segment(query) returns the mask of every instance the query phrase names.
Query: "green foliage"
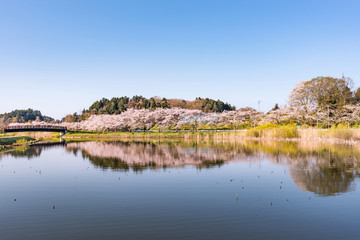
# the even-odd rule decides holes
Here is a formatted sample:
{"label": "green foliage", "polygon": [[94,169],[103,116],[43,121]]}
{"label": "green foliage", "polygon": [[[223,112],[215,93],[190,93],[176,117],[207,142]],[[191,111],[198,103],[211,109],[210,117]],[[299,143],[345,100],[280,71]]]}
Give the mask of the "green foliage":
{"label": "green foliage", "polygon": [[278,105],[278,103],[276,103],[274,107],[273,106],[272,111],[280,109]]}
{"label": "green foliage", "polygon": [[349,86],[349,82],[344,78],[318,77],[313,79],[306,83],[306,86],[311,93],[316,102],[319,107],[324,108],[330,106],[331,109],[335,109],[351,102],[352,100],[352,94],[351,90]]}
{"label": "green foliage", "polygon": [[[124,97],[117,98],[113,98],[110,100],[103,98],[100,100],[93,103],[89,108],[87,112],[91,114],[118,114],[124,111],[126,111],[127,107],[125,106],[129,103],[130,99],[128,97],[124,96]],[[142,98],[141,96],[134,96],[132,100],[138,103]]]}
{"label": "green foliage", "polygon": [[308,109],[312,106],[316,106],[324,111],[328,108],[332,110],[336,110],[342,107],[347,104],[354,102],[353,94],[351,90],[352,80],[349,78],[341,77],[343,78],[323,77],[317,77],[307,81],[306,81],[294,88],[290,96],[290,104],[304,109]]}
{"label": "green foliage", "polygon": [[87,113],[84,112],[82,116],[78,115],[75,111],[75,113],[66,115],[63,119],[62,117],[62,121],[65,122],[81,122],[79,121],[84,120],[83,115]]}
{"label": "green foliage", "polygon": [[188,101],[176,99],[170,99],[154,97],[148,99],[142,96],[134,96],[130,99],[129,97],[123,96],[125,97],[115,98],[115,97],[110,100],[105,98],[95,102],[90,106],[88,110],[83,110],[81,117],[74,114],[66,116],[63,121],[71,122],[75,122],[85,118],[92,114],[119,114],[125,111],[129,108],[140,109],[147,109],[166,108],[179,107],[187,109],[196,109],[201,110],[205,112],[220,112],[232,110],[235,110],[235,107],[223,102],[219,100],[215,100],[207,98],[196,98],[195,101]]}
{"label": "green foliage", "polygon": [[161,108],[168,108],[169,106],[166,98],[163,98],[161,102]]}
{"label": "green foliage", "polygon": [[354,103],[357,103],[355,104],[360,103],[360,88],[358,88],[354,93]]}
{"label": "green foliage", "polygon": [[30,108],[26,110],[15,110],[11,112],[2,114],[0,114],[0,119],[3,119],[3,122],[6,123],[14,122],[23,123],[30,121],[34,121],[34,120],[38,119],[41,121],[51,121],[55,120],[53,118],[42,115],[40,111],[31,109]]}
{"label": "green foliage", "polygon": [[206,98],[205,99],[198,97],[200,98],[196,98],[194,106],[201,106],[196,108],[205,112],[219,112],[235,110],[235,107],[230,105],[230,104],[222,102],[223,101],[217,100],[217,101],[212,99]]}
{"label": "green foliage", "polygon": [[28,141],[26,139],[22,138],[23,139],[16,140],[16,144],[21,144],[19,145],[26,144]]}
{"label": "green foliage", "polygon": [[17,143],[15,144],[20,144],[27,143],[29,141],[34,140],[33,138],[26,136],[22,136],[18,137],[0,137],[0,145],[11,145]]}

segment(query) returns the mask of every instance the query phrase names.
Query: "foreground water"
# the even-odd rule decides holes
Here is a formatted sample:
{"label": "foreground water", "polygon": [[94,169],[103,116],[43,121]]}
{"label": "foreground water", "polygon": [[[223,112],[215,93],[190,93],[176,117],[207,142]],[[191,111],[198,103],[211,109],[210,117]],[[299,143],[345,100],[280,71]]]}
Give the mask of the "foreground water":
{"label": "foreground water", "polygon": [[360,191],[359,187],[360,165],[360,152],[356,147],[317,145],[312,143],[252,142],[207,143],[203,142],[80,142],[61,145],[31,147],[0,155],[0,239],[226,239],[358,239],[360,231]]}

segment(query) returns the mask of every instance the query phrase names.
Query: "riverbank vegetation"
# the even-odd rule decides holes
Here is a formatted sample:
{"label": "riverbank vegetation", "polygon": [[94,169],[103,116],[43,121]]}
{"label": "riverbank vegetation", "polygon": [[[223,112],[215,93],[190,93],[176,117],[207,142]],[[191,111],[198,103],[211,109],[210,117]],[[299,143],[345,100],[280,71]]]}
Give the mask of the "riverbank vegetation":
{"label": "riverbank vegetation", "polygon": [[48,143],[55,143],[59,142],[59,137],[60,137],[59,133],[47,132],[21,132],[17,133],[12,133],[0,134],[0,152],[7,151],[15,149],[17,150],[22,149],[24,149],[31,145],[37,144]]}
{"label": "riverbank vegetation", "polygon": [[9,145],[18,144],[22,144],[29,141],[34,140],[34,139],[27,136],[15,136],[11,137],[0,137],[0,145]]}
{"label": "riverbank vegetation", "polygon": [[[126,131],[170,131],[189,130],[193,131],[202,130],[230,130],[251,129],[251,133],[255,136],[264,134],[263,128],[272,129],[271,136],[282,135],[280,136],[298,137],[294,127],[307,128],[311,127],[325,129],[338,128],[343,130],[336,130],[336,134],[346,135],[353,134],[344,127],[350,127],[357,128],[360,124],[360,89],[352,90],[353,81],[349,78],[318,77],[307,81],[303,81],[296,85],[289,95],[288,105],[280,107],[276,104],[274,108],[267,113],[263,113],[249,107],[236,110],[223,109],[219,111],[212,108],[208,111],[194,108],[186,109],[176,105],[169,107],[158,102],[157,105],[165,107],[139,109],[134,106],[118,114],[113,111],[94,111],[89,117],[77,122],[65,122],[61,124],[73,130],[109,132]],[[114,101],[103,100],[92,105],[91,109],[102,109],[106,106],[115,105]],[[199,98],[195,101],[206,103],[210,101]],[[120,98],[120,102],[127,100]]]}
{"label": "riverbank vegetation", "polygon": [[80,131],[74,132],[70,132],[63,136],[64,140],[71,141],[110,140],[154,140],[158,139],[167,140],[174,140],[191,139],[207,141],[218,140],[253,140],[257,139],[272,140],[301,141],[314,141],[332,143],[343,143],[356,144],[360,142],[360,129],[356,128],[351,128],[344,126],[333,127],[329,129],[313,128],[309,127],[303,128],[292,125],[286,125],[280,126],[278,125],[268,124],[246,130],[230,131],[183,132],[111,132],[84,132]]}
{"label": "riverbank vegetation", "polygon": [[20,148],[28,145],[32,143],[35,139],[28,136],[9,136],[4,135],[0,136],[0,152],[2,152],[14,149],[15,148]]}

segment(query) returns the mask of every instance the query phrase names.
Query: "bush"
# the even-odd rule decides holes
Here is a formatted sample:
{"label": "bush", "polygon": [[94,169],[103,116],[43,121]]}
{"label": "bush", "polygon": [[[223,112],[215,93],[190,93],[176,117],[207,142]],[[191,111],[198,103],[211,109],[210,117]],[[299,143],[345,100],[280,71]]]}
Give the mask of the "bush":
{"label": "bush", "polygon": [[16,140],[16,144],[23,145],[21,144],[26,144],[28,142],[25,138],[21,138],[23,139]]}
{"label": "bush", "polygon": [[299,136],[298,131],[296,124],[291,124],[287,125],[281,126],[280,127],[276,129],[275,134],[276,136],[274,137],[291,138],[297,138]]}
{"label": "bush", "polygon": [[268,134],[265,134],[265,133],[278,127],[278,125],[270,123],[269,123],[254,127],[256,128],[251,128],[247,133],[248,136],[253,137],[258,137],[256,138],[262,137],[266,137],[264,136]]}
{"label": "bush", "polygon": [[22,144],[27,142],[28,141],[34,140],[34,139],[27,136],[23,136],[19,137],[1,137],[0,140],[0,145],[11,145],[17,143]]}
{"label": "bush", "polygon": [[251,137],[255,137],[259,138],[264,137],[268,137],[287,138],[295,138],[299,136],[298,130],[296,124],[291,124],[280,126],[275,124],[269,123],[268,124],[264,124],[251,129],[247,132],[247,136]]}

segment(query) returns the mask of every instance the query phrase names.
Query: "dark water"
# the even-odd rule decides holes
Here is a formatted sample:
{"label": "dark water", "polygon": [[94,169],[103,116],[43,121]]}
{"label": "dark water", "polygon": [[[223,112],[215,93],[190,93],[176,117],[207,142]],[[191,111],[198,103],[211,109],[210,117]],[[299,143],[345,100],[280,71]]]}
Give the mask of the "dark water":
{"label": "dark water", "polygon": [[254,142],[205,143],[201,142],[132,142],[84,142],[53,146],[37,146],[0,155],[0,239],[277,239],[360,239],[360,194],[359,187],[360,165],[360,151],[358,147],[321,145],[312,143]]}

